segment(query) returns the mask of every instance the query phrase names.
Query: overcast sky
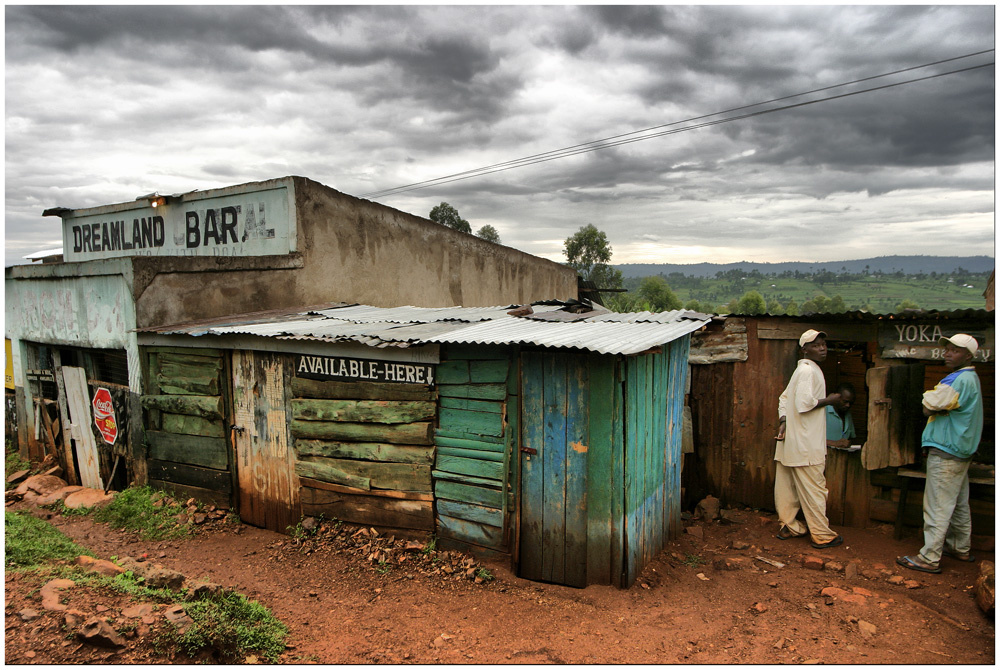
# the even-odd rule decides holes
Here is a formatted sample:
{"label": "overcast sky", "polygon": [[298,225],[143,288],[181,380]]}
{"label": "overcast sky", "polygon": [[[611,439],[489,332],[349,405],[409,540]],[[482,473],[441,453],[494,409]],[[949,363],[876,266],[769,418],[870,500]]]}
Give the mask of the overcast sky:
{"label": "overcast sky", "polygon": [[[59,219],[40,215],[49,206],[80,208],[127,201],[150,192],[173,193],[299,174],[355,196],[992,48],[996,21],[993,6],[694,7],[688,6],[323,7],[199,6],[155,7],[6,6],[5,264],[29,252],[61,245]],[[425,217],[442,200],[453,204],[475,229],[491,223],[508,246],[560,261],[564,239],[589,222],[608,233],[616,262],[830,261],[896,254],[975,255],[994,253],[995,68],[991,67],[699,129],[379,199],[391,207]],[[793,103],[994,61],[992,53],[784,102]]]}

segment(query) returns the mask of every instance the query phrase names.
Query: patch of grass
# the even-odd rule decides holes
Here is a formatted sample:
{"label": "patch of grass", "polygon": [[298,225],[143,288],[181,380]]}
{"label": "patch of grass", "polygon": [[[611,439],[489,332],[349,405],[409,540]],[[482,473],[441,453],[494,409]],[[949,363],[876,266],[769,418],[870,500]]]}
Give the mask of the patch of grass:
{"label": "patch of grass", "polygon": [[476,576],[486,582],[492,581],[495,577],[489,570],[483,567],[479,567],[476,572]]}
{"label": "patch of grass", "polygon": [[388,574],[391,570],[391,565],[384,559],[380,559],[376,567],[377,574],[383,575]]}
{"label": "patch of grass", "polygon": [[226,592],[195,602],[186,604],[184,610],[195,623],[182,635],[177,636],[176,642],[191,656],[206,650],[213,650],[221,663],[242,663],[249,654],[255,654],[273,664],[285,649],[284,639],[289,630],[266,607],[237,593]]}
{"label": "patch of grass", "polygon": [[155,491],[147,486],[129,488],[117,493],[111,503],[94,511],[93,516],[96,521],[105,522],[114,528],[137,532],[143,539],[150,540],[168,539],[190,535],[192,531],[189,527],[177,523],[175,516],[185,509],[160,491]]}
{"label": "patch of grass", "polygon": [[432,537],[429,543],[422,548],[422,554],[426,555],[430,554],[436,550],[437,537]]}
{"label": "patch of grass", "polygon": [[[23,470],[30,469],[30,463],[22,459],[15,444],[8,439],[5,444],[5,479],[15,472]],[[5,484],[5,490],[17,486],[17,484]]]}
{"label": "patch of grass", "polygon": [[106,588],[127,595],[135,601],[153,601],[166,603],[178,600],[183,595],[166,588],[153,588],[144,585],[142,578],[135,575],[130,571],[113,576],[106,576],[80,570],[79,574],[72,575],[72,579],[79,584],[85,584],[97,588]]}
{"label": "patch of grass", "polygon": [[63,534],[45,521],[26,514],[5,512],[5,564],[10,567],[26,569],[36,568],[52,561],[73,560],[82,554],[93,555],[91,551],[76,545]]}
{"label": "patch of grass", "polygon": [[698,567],[706,563],[706,559],[698,555],[687,553],[683,562],[684,564],[690,567]]}

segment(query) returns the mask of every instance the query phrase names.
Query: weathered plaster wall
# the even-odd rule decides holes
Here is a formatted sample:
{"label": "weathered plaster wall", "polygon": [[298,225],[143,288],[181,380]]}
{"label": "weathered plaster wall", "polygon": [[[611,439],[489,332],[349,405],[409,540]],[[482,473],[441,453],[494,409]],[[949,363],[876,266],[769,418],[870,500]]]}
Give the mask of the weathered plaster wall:
{"label": "weathered plaster wall", "polygon": [[135,315],[131,292],[124,275],[116,274],[89,276],[52,276],[45,278],[24,277],[14,280],[9,274],[5,284],[5,332],[12,338],[59,345],[94,348],[125,349],[134,336],[127,332],[134,327]]}
{"label": "weathered plaster wall", "polygon": [[293,176],[296,206],[295,217],[299,234],[298,253],[285,257],[243,259],[135,258],[137,326],[144,327],[267,309],[334,301],[358,302],[378,306],[482,306],[527,302],[543,299],[576,297],[576,274],[565,266],[477,238],[379,204],[345,195],[311,180]]}

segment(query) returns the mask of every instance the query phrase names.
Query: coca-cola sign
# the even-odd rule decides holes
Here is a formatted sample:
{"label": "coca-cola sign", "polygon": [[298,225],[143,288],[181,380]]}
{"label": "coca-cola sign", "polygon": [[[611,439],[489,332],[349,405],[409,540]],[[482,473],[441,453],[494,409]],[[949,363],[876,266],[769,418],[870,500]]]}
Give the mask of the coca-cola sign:
{"label": "coca-cola sign", "polygon": [[96,389],[92,402],[95,425],[106,443],[110,445],[114,444],[118,435],[118,424],[116,418],[114,406],[110,392],[106,387],[100,387]]}

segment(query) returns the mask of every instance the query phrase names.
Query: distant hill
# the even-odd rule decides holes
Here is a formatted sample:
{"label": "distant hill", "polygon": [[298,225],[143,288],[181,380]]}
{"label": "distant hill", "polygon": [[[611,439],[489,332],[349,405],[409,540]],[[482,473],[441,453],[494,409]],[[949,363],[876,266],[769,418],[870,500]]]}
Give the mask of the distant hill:
{"label": "distant hill", "polygon": [[771,263],[746,261],[722,264],[710,263],[684,264],[626,264],[614,265],[627,277],[640,277],[677,272],[693,277],[714,277],[717,272],[738,269],[749,272],[755,269],[763,274],[779,274],[786,271],[807,273],[823,271],[861,273],[867,268],[869,272],[891,273],[901,271],[907,274],[951,273],[960,267],[970,272],[979,273],[992,271],[995,266],[995,258],[987,256],[959,257],[949,256],[885,256],[874,258],[826,262],[797,262]]}

